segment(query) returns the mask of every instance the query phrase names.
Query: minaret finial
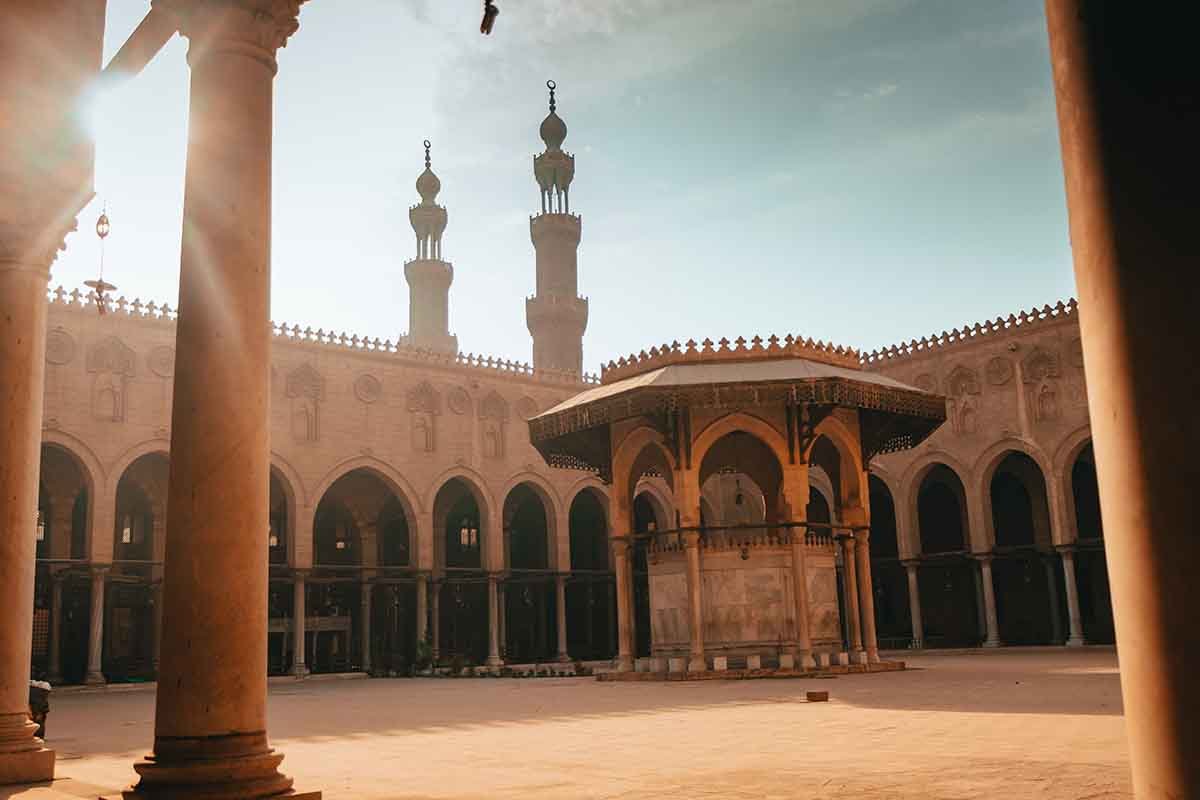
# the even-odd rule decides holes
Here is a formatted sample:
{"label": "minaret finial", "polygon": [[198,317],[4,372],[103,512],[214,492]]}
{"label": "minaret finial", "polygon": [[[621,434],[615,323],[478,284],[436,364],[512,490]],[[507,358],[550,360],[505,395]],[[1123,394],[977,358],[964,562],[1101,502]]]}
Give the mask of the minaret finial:
{"label": "minaret finial", "polygon": [[551,113],[555,112],[556,108],[555,94],[556,84],[555,80],[548,80],[546,85],[549,90],[549,109]]}
{"label": "minaret finial", "polygon": [[431,142],[427,139],[423,141],[425,152],[425,166],[428,170],[431,166],[431,156],[430,158]]}

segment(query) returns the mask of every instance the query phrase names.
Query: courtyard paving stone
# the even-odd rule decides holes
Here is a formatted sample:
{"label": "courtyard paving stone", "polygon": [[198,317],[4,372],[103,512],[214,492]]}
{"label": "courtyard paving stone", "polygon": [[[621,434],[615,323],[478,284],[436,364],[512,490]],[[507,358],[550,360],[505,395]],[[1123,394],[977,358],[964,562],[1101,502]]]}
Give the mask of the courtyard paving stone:
{"label": "courtyard paving stone", "polygon": [[[269,693],[272,741],[287,754],[283,769],[302,787],[320,787],[328,798],[750,798],[1131,798],[1116,655],[1110,650],[1089,649],[911,657],[909,671],[818,680],[710,681],[694,683],[602,683],[589,679],[443,679],[273,682]],[[132,762],[147,750],[152,737],[153,691],[61,693],[53,702],[49,742],[60,753],[58,795],[90,796],[122,787],[133,779]],[[829,690],[828,703],[805,703],[805,690]],[[25,800],[52,796],[44,789],[0,794]]]}

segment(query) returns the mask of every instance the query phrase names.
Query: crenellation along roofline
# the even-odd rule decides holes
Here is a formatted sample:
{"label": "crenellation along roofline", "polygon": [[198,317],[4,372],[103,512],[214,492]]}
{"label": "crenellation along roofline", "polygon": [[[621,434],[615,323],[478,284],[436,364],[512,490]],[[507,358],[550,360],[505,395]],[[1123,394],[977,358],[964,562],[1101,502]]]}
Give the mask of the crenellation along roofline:
{"label": "crenellation along roofline", "polygon": [[[407,346],[401,342],[335,332],[271,321],[272,342],[304,348],[330,350],[362,356],[370,356],[410,365],[460,372],[469,371],[488,378],[581,391],[600,382],[597,376],[586,374],[581,377],[573,372],[534,368],[531,364],[470,353],[448,354]],[[168,304],[106,297],[102,300],[92,291],[85,292],[75,289],[69,292],[60,286],[48,292],[51,309],[59,312],[119,315],[135,319],[147,325],[175,326],[178,312]]]}
{"label": "crenellation along roofline", "polygon": [[1070,298],[1065,302],[1060,300],[1053,306],[1045,305],[994,319],[967,325],[907,342],[903,342],[861,354],[861,365],[868,370],[924,356],[980,341],[984,337],[1024,331],[1077,318],[1078,304],[1076,298]]}

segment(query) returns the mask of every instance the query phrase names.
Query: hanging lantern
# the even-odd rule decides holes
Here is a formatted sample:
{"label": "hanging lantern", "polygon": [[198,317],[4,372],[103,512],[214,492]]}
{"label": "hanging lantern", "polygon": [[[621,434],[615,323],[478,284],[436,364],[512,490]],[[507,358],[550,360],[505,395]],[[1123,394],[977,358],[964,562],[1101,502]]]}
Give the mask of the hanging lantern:
{"label": "hanging lantern", "polygon": [[104,208],[96,223],[96,232],[100,242],[100,260],[98,279],[85,281],[84,285],[92,289],[95,295],[98,313],[102,315],[107,312],[108,293],[116,290],[116,286],[106,282],[103,277],[105,246],[105,241],[111,230],[111,224]]}

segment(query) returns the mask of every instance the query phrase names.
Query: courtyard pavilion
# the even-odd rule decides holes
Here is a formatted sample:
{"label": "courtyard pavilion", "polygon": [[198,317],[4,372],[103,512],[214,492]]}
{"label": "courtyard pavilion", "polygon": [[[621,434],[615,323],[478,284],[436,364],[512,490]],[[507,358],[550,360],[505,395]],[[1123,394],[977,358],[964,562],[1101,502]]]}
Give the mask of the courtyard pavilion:
{"label": "courtyard pavilion", "polygon": [[[674,671],[702,672],[746,659],[752,669],[766,655],[782,668],[815,666],[814,652],[827,667],[832,657],[868,665],[879,662],[870,571],[870,513],[868,464],[876,454],[914,447],[945,421],[945,398],[860,369],[857,352],[821,343],[772,337],[769,341],[672,344],[606,366],[600,386],[585,391],[530,420],[530,439],[550,465],[594,470],[611,483],[611,541],[617,585],[620,671],[635,668],[634,562],[646,560],[653,666],[668,658]],[[634,505],[639,482],[648,476],[665,480],[675,497],[676,520],[662,528],[638,530]],[[833,488],[832,520],[809,520],[810,470],[822,472]],[[733,478],[733,498],[717,513],[710,498],[724,497],[709,482]],[[849,653],[842,650],[844,624]]]}

